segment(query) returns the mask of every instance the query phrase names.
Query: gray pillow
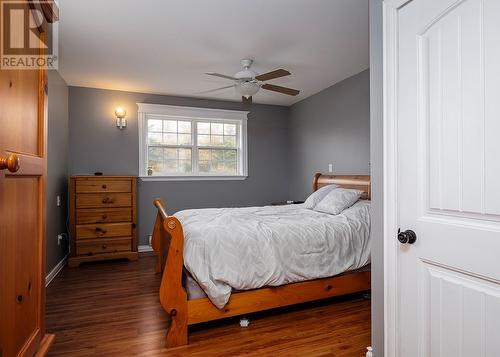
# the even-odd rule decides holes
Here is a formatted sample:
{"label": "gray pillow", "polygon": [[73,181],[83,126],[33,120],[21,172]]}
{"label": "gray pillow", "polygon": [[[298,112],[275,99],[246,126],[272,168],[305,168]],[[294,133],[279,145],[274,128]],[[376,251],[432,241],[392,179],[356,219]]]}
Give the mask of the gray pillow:
{"label": "gray pillow", "polygon": [[319,212],[326,213],[334,215],[340,214],[343,210],[351,206],[358,201],[364,191],[353,189],[336,188],[327,194],[314,208],[314,210]]}
{"label": "gray pillow", "polygon": [[304,208],[312,209],[327,195],[334,189],[339,187],[339,186],[335,184],[331,184],[323,187],[317,190],[310,195],[304,203]]}

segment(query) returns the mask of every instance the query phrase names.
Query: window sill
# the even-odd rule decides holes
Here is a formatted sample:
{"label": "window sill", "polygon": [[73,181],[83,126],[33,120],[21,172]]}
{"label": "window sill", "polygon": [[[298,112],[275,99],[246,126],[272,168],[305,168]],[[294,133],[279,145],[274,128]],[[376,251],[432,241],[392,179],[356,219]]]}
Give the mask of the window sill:
{"label": "window sill", "polygon": [[245,175],[240,175],[236,176],[139,176],[142,181],[217,181],[238,180],[244,180],[248,177]]}

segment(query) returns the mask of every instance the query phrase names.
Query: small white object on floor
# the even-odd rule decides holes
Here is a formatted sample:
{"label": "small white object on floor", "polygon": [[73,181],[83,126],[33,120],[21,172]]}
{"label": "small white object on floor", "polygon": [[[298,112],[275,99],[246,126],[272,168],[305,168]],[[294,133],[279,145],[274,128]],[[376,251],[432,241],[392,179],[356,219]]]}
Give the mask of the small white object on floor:
{"label": "small white object on floor", "polygon": [[245,318],[241,318],[240,321],[240,326],[243,327],[248,327],[250,323],[249,319]]}
{"label": "small white object on floor", "polygon": [[368,347],[367,348],[366,357],[373,357],[372,351],[373,351],[371,346],[370,346]]}

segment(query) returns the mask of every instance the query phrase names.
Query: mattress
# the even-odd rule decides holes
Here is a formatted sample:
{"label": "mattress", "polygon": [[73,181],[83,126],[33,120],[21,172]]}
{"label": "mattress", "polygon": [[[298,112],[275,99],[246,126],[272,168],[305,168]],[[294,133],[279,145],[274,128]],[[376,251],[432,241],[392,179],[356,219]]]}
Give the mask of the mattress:
{"label": "mattress", "polygon": [[338,215],[321,213],[296,205],[235,208],[185,210],[174,214],[183,224],[185,242],[184,247],[184,263],[187,273],[185,283],[190,299],[206,296],[219,308],[224,308],[233,290],[246,290],[269,286],[275,286],[332,276],[366,266],[370,261],[370,201],[359,201]]}
{"label": "mattress", "polygon": [[[183,281],[183,285],[187,291],[188,300],[192,300],[197,299],[204,298],[208,297],[204,291],[196,281],[186,269],[184,269]],[[343,273],[358,272],[371,271],[371,265],[369,262],[368,264],[358,269],[351,271],[347,271]],[[234,293],[234,290],[231,292]]]}

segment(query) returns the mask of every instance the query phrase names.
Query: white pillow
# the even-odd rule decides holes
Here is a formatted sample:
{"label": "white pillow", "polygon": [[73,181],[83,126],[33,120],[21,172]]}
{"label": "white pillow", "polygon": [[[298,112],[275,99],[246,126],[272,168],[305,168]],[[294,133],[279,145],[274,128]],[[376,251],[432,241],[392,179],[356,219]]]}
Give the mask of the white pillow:
{"label": "white pillow", "polygon": [[334,189],[339,187],[339,186],[335,184],[331,184],[323,187],[319,189],[314,192],[308,197],[304,203],[304,208],[312,209],[327,195]]}
{"label": "white pillow", "polygon": [[340,214],[343,210],[351,206],[358,201],[364,191],[353,189],[336,188],[327,194],[314,208],[314,210],[319,212],[326,213],[334,215]]}

